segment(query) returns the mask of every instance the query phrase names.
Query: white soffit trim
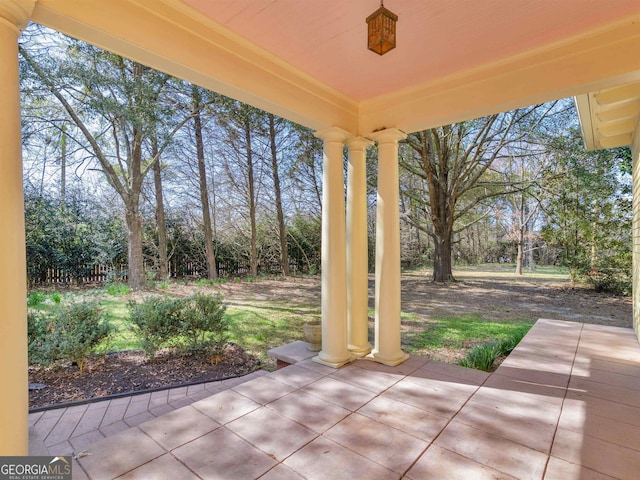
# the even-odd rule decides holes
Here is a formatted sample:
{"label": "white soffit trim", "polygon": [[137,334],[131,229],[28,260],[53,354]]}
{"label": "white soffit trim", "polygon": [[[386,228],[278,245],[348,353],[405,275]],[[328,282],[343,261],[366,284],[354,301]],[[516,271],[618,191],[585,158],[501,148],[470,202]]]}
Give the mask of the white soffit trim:
{"label": "white soffit trim", "polygon": [[637,132],[638,121],[640,117],[640,82],[635,82],[581,95],[575,98],[576,106],[578,110],[585,146],[589,150],[620,147],[631,145]]}

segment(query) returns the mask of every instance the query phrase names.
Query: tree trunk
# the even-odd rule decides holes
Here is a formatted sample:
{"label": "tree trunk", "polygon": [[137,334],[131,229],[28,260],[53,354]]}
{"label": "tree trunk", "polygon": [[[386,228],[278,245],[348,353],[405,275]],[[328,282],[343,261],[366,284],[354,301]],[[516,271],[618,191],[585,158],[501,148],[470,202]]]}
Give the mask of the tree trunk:
{"label": "tree trunk", "polygon": [[272,167],[275,195],[275,202],[277,215],[280,245],[280,260],[282,275],[289,276],[289,262],[287,242],[287,233],[285,225],[282,205],[280,183],[277,159],[275,120],[273,114],[269,114],[269,129]]}
{"label": "tree trunk", "polygon": [[142,145],[143,137],[141,127],[135,126],[133,129],[131,158],[129,167],[130,183],[129,191],[124,195],[126,212],[126,221],[128,229],[128,285],[134,289],[140,289],[146,286],[146,279],[144,269],[144,260],[142,250],[142,218],[139,211],[139,204],[144,176],[142,172]]}
{"label": "tree trunk", "polygon": [[245,135],[247,162],[247,166],[249,202],[250,230],[250,253],[251,275],[253,278],[257,277],[258,271],[257,246],[256,204],[255,195],[253,160],[251,144],[251,124],[248,118],[245,121]]}
{"label": "tree trunk", "polygon": [[524,252],[524,248],[526,228],[526,221],[525,217],[527,216],[524,194],[522,193],[519,198],[518,219],[519,219],[517,245],[517,252],[516,269],[515,274],[520,276],[523,275]]}
{"label": "tree trunk", "polygon": [[66,125],[63,125],[61,129],[61,137],[60,141],[61,153],[61,172],[60,195],[61,203],[64,207],[66,199],[66,166],[67,148],[67,144]]}
{"label": "tree trunk", "polygon": [[517,242],[517,253],[516,268],[515,275],[523,275],[524,248],[524,227],[519,228],[519,234]]}
{"label": "tree trunk", "polygon": [[205,160],[202,130],[200,95],[196,86],[192,91],[193,95],[194,109],[194,125],[197,155],[199,176],[200,197],[203,215],[205,252],[207,267],[207,279],[214,279],[218,278],[215,255],[213,244],[213,237],[209,202]]}
{"label": "tree trunk", "polygon": [[591,270],[597,270],[597,248],[598,226],[598,221],[600,214],[600,203],[598,199],[594,199],[593,204],[593,221],[591,227],[591,238],[590,261],[590,266]]}
{"label": "tree trunk", "polygon": [[534,244],[532,234],[530,230],[528,233],[528,238],[527,242],[528,246],[527,252],[528,260],[528,269],[531,273],[535,271],[534,258]]}
{"label": "tree trunk", "polygon": [[126,221],[128,233],[128,285],[133,289],[140,289],[146,286],[146,280],[144,272],[144,265],[142,249],[142,219],[138,211],[138,206],[135,202],[130,205],[126,205]]}
{"label": "tree trunk", "polygon": [[455,280],[452,273],[452,248],[451,235],[444,235],[440,236],[436,235],[434,239],[434,244],[435,248],[434,255],[433,282],[447,282]]}
{"label": "tree trunk", "polygon": [[156,160],[153,165],[154,184],[155,188],[156,206],[156,226],[158,241],[158,269],[157,276],[159,280],[164,280],[169,276],[168,259],[168,251],[165,214],[163,199],[163,194],[161,170],[161,165],[158,153],[158,147],[157,140],[155,137],[152,142],[152,155]]}

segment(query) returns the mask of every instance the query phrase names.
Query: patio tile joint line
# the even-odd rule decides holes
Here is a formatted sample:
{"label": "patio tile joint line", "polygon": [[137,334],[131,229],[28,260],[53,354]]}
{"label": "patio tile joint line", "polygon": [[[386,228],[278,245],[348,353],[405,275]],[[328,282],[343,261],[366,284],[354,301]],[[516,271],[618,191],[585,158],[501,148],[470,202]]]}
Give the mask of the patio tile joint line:
{"label": "patio tile joint line", "polygon": [[560,419],[563,412],[564,406],[573,372],[577,355],[581,340],[582,335],[584,328],[584,323],[581,323],[580,331],[574,352],[573,359],[566,386],[560,410],[554,431],[551,441],[549,445],[549,450],[547,456],[547,460],[544,469],[542,478],[545,478],[551,456],[551,454],[559,426]]}

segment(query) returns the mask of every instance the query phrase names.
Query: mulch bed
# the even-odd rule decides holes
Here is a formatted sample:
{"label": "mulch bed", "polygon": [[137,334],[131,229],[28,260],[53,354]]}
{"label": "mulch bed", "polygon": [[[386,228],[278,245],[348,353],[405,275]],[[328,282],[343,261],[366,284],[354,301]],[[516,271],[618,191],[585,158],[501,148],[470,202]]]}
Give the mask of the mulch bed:
{"label": "mulch bed", "polygon": [[260,368],[260,362],[237,345],[230,343],[225,346],[223,356],[215,363],[211,363],[208,358],[198,355],[177,355],[169,351],[161,352],[154,361],[148,361],[140,351],[118,352],[92,357],[86,361],[83,372],[79,371],[78,367],[69,363],[48,367],[29,366],[29,383],[47,385],[43,389],[29,390],[29,409],[70,402],[93,399],[112,395],[178,385],[209,381],[247,374]]}

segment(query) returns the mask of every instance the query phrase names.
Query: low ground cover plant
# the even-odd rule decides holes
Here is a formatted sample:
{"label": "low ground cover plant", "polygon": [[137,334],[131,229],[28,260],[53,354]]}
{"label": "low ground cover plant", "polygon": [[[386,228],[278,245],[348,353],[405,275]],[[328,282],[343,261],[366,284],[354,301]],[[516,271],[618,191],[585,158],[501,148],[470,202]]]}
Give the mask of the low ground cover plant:
{"label": "low ground cover plant", "polygon": [[494,363],[499,357],[509,355],[526,334],[531,326],[527,324],[523,324],[523,326],[505,338],[499,340],[495,339],[487,342],[476,345],[467,351],[466,357],[458,363],[464,367],[473,368],[484,371],[489,371],[493,368]]}
{"label": "low ground cover plant", "polygon": [[41,292],[34,291],[29,294],[27,298],[27,305],[30,307],[35,307],[43,303],[46,298],[45,294]]}
{"label": "low ground cover plant", "polygon": [[131,292],[131,288],[127,285],[121,282],[117,281],[112,281],[106,283],[105,287],[108,294],[113,296],[117,296],[126,295]]}

